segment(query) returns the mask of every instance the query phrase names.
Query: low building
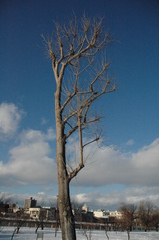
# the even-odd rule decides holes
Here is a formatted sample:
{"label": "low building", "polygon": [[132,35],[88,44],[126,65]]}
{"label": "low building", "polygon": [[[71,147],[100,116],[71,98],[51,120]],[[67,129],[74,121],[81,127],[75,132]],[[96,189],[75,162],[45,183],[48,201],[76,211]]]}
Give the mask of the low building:
{"label": "low building", "polygon": [[42,220],[46,219],[46,209],[44,209],[40,207],[37,207],[33,208],[29,208],[30,218],[35,220],[44,219]]}
{"label": "low building", "polygon": [[4,216],[6,212],[7,214],[8,212],[9,206],[10,205],[6,203],[0,202],[0,215]]}
{"label": "low building", "polygon": [[17,204],[13,203],[8,205],[10,206],[9,207],[8,212],[13,213],[15,213],[21,210],[21,208],[15,205]]}
{"label": "low building", "polygon": [[59,218],[59,214],[57,213],[57,209],[52,207],[50,208],[46,208],[46,220],[56,220],[56,217]]}
{"label": "low building", "polygon": [[89,209],[85,203],[83,207],[78,207],[80,208],[73,209],[73,213],[75,217],[75,221],[80,222],[92,222],[93,220],[93,211],[89,211]]}

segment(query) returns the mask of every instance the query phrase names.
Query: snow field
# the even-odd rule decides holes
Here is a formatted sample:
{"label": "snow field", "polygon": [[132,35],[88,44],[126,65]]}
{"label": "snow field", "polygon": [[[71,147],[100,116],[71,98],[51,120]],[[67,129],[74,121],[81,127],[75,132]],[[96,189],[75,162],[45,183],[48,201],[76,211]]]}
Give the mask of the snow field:
{"label": "snow field", "polygon": [[[37,234],[35,234],[35,228],[31,228],[23,227],[22,229],[21,227],[19,234],[15,234],[13,239],[16,240],[42,240],[42,238],[37,238]],[[159,240],[159,232],[131,232],[130,235],[130,240]],[[42,230],[37,231],[40,233],[44,232],[43,233],[43,240],[61,240],[61,231],[57,231],[57,235],[55,238],[55,229],[54,229],[47,228],[42,231]],[[0,239],[3,240],[10,240],[13,232],[14,231],[14,227],[1,227],[0,232]],[[127,233],[125,232],[116,232],[112,231],[110,232],[108,231],[109,240],[127,240],[128,238]],[[91,231],[91,240],[107,240],[107,238],[104,231]],[[77,240],[87,240],[86,236],[83,235],[84,231],[80,230],[77,230]],[[89,231],[90,230],[86,231],[87,236],[89,236]]]}

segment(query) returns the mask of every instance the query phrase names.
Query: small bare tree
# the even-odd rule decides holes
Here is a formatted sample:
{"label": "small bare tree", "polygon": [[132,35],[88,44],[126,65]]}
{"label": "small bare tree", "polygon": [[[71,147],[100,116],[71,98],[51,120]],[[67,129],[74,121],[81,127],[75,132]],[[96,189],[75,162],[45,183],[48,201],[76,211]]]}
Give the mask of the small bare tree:
{"label": "small bare tree", "polygon": [[25,224],[26,220],[28,217],[29,216],[25,215],[23,211],[21,212],[20,212],[18,216],[15,218],[16,226],[12,234],[11,239],[12,240],[13,240],[15,234],[19,234],[20,228]]}
{"label": "small bare tree", "polygon": [[153,217],[152,219],[155,209],[155,205],[150,201],[141,201],[139,205],[138,211],[138,215],[141,222],[145,229],[145,233],[148,230],[150,230],[150,227],[153,220]]}
{"label": "small bare tree", "polygon": [[125,228],[128,232],[131,231],[132,231],[135,218],[136,220],[137,218],[137,206],[133,204],[129,204],[123,203],[121,206],[119,212],[120,210],[122,214],[122,218],[121,220],[123,223]]}
{"label": "small bare tree", "polygon": [[153,214],[152,217],[152,223],[156,230],[157,232],[159,228],[159,208],[156,208],[156,209]]}
{"label": "small bare tree", "polygon": [[[105,53],[101,51],[109,45],[112,40],[110,32],[105,32],[102,23],[102,19],[92,21],[84,16],[83,17],[79,24],[75,16],[68,24],[61,26],[55,23],[56,30],[52,38],[47,39],[43,38],[47,48],[47,50],[52,61],[52,67],[55,79],[56,86],[55,99],[56,138],[56,145],[57,149],[56,154],[58,177],[58,202],[62,235],[62,240],[74,240],[76,239],[74,218],[72,213],[69,188],[70,182],[79,172],[84,166],[84,160],[83,151],[86,146],[100,139],[100,133],[96,134],[94,138],[84,143],[83,138],[83,131],[93,124],[95,124],[100,121],[100,116],[96,115],[92,115],[92,104],[103,95],[115,91],[115,86],[111,83],[107,72],[110,62],[106,60]],[[78,130],[79,140],[79,163],[74,167],[69,167],[66,155],[66,145],[68,138]]]}
{"label": "small bare tree", "polygon": [[38,219],[36,219],[36,228],[35,233],[37,234],[38,229],[41,228],[41,230],[43,230],[45,225],[44,222],[45,219],[46,221],[46,211],[45,210],[41,208],[40,211]]}
{"label": "small bare tree", "polygon": [[87,240],[91,240],[92,238],[92,230],[90,227],[88,231],[88,229],[83,229],[82,232],[83,236],[85,236]]}
{"label": "small bare tree", "polygon": [[109,240],[108,232],[109,228],[108,224],[106,224],[105,227],[105,234],[107,238],[107,240]]}

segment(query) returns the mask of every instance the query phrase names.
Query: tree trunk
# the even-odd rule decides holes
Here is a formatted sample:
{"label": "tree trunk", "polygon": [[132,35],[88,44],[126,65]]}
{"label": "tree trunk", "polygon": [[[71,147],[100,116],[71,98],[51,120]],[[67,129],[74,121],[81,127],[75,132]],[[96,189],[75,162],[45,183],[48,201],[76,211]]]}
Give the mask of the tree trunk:
{"label": "tree trunk", "polygon": [[65,240],[76,240],[75,226],[73,213],[72,212],[69,189],[69,180],[67,171],[66,167],[65,150],[65,141],[64,126],[63,124],[61,111],[60,104],[60,87],[59,89],[57,85],[57,90],[55,94],[55,107],[56,127],[56,134],[57,140],[56,138],[57,148],[56,158],[57,162],[58,180],[58,203],[60,219],[60,223],[62,232],[62,239]]}
{"label": "tree trunk", "polygon": [[68,181],[63,178],[62,182],[59,178],[59,189],[58,202],[59,206],[60,222],[62,233],[62,239],[65,240],[76,240],[75,228],[74,217],[73,217],[71,205],[69,191],[69,185]]}

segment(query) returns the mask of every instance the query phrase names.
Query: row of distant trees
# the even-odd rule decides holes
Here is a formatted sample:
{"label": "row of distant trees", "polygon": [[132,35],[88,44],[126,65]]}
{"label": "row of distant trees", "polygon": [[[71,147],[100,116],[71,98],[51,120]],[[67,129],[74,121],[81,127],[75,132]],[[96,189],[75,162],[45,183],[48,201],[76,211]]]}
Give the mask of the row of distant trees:
{"label": "row of distant trees", "polygon": [[122,218],[118,221],[120,222],[123,229],[123,230],[132,231],[134,226],[137,224],[141,224],[142,228],[146,231],[150,230],[151,228],[155,228],[157,232],[158,231],[159,225],[159,208],[155,206],[155,204],[151,201],[141,201],[138,206],[134,204],[130,204],[122,203],[121,207],[119,208],[119,212],[120,210],[122,214]]}

